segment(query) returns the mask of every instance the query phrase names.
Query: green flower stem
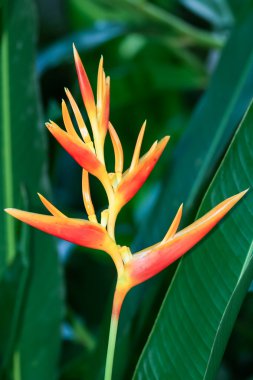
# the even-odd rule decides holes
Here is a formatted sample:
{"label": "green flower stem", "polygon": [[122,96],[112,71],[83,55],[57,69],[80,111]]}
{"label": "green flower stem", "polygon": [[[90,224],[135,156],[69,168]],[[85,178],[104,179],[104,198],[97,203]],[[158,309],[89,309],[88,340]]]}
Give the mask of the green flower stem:
{"label": "green flower stem", "polygon": [[112,380],[112,373],[114,356],[116,340],[118,324],[119,320],[120,313],[123,301],[129,289],[130,289],[129,284],[125,283],[124,275],[121,276],[119,275],[117,283],[114,294],[111,321],[110,326],[109,338],[107,352],[105,371],[105,376],[104,380]]}
{"label": "green flower stem", "polygon": [[112,378],[113,361],[114,357],[115,348],[117,332],[119,317],[112,314],[110,326],[109,340],[108,345],[106,361],[105,374],[105,380],[111,380]]}
{"label": "green flower stem", "polygon": [[209,33],[196,28],[186,22],[175,16],[167,12],[153,4],[146,2],[138,2],[134,0],[121,0],[120,4],[144,15],[149,18],[173,29],[177,32],[183,35],[189,39],[202,46],[210,48],[222,48],[224,43],[224,38],[220,36]]}

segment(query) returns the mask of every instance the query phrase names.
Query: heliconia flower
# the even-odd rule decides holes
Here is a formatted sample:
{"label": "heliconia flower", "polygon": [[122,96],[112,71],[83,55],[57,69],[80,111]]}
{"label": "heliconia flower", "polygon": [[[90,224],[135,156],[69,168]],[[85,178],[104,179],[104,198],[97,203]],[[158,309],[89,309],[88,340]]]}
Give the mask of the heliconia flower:
{"label": "heliconia flower", "polygon": [[166,235],[162,241],[139,252],[132,254],[128,248],[117,246],[114,240],[110,237],[105,228],[99,224],[84,220],[68,218],[43,197],[39,195],[43,203],[53,216],[39,214],[13,209],[6,209],[5,211],[16,218],[40,230],[78,245],[91,248],[102,250],[109,254],[112,258],[118,271],[120,296],[118,296],[117,305],[118,312],[120,312],[120,307],[127,292],[133,287],[156,275],[187,252],[203,238],[231,209],[244,195],[248,191],[246,190],[225,200],[192,224],[177,233],[182,214],[182,205],[179,209]]}
{"label": "heliconia flower", "polygon": [[[114,350],[118,320],[123,300],[130,289],[154,276],[190,250],[195,245],[218,223],[245,194],[247,190],[233,196],[223,201],[203,216],[181,231],[177,232],[182,215],[182,204],[180,207],[167,233],[161,242],[133,254],[128,247],[117,245],[115,237],[115,225],[117,216],[123,206],[132,199],[145,182],[162,154],[169,139],[168,135],[159,142],[156,141],[145,155],[140,158],[141,147],[146,126],[146,121],[142,126],[138,137],[129,169],[123,172],[124,162],[124,155],[119,136],[109,120],[110,92],[110,80],[105,75],[103,68],[103,57],[100,61],[98,72],[97,95],[96,103],[89,80],[77,51],[74,47],[74,54],[79,83],[83,100],[88,116],[92,132],[91,136],[76,102],[68,89],[65,90],[80,133],[75,130],[66,102],[62,100],[62,113],[65,131],[52,121],[46,124],[48,129],[65,150],[69,153],[82,168],[82,192],[84,205],[89,220],[75,219],[66,216],[44,197],[39,194],[40,199],[51,215],[44,215],[13,209],[4,210],[14,217],[40,230],[57,237],[85,247],[102,250],[111,256],[117,270],[117,283],[114,296],[105,378],[107,380],[111,379],[113,354]],[[97,177],[104,187],[108,200],[108,208],[102,211],[100,221],[95,212],[91,196],[89,182],[89,173]],[[107,130],[109,130],[115,157],[115,173],[108,173],[104,156],[104,146]]]}
{"label": "heliconia flower", "polygon": [[[80,88],[84,104],[90,121],[93,137],[93,142],[87,127],[77,104],[69,90],[65,89],[66,94],[74,114],[81,136],[80,138],[75,129],[65,101],[62,101],[62,111],[63,119],[66,131],[62,130],[57,124],[52,121],[46,124],[47,128],[61,145],[75,160],[84,170],[98,178],[106,190],[111,211],[108,216],[109,220],[110,230],[114,229],[114,225],[118,214],[124,205],[129,202],[132,198],[139,190],[145,182],[159,159],[169,139],[168,135],[159,142],[156,141],[145,155],[140,158],[140,154],[146,123],[143,124],[138,137],[129,169],[123,173],[124,156],[122,146],[117,132],[109,121],[110,91],[110,78],[105,76],[103,65],[103,58],[100,59],[97,80],[97,103],[95,100],[93,92],[86,72],[77,51],[74,46],[74,55]],[[115,159],[115,173],[107,173],[104,157],[104,143],[106,134],[109,129],[114,151]],[[109,231],[112,237],[114,237],[113,231]]]}

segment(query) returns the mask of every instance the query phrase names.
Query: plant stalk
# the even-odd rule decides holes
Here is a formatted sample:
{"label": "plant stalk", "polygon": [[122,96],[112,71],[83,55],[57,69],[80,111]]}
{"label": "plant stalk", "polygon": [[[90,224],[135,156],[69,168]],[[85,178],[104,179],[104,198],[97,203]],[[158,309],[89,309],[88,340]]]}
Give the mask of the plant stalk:
{"label": "plant stalk", "polygon": [[109,337],[107,353],[106,361],[105,374],[105,380],[111,380],[112,378],[113,361],[114,357],[115,348],[117,332],[119,317],[118,315],[118,317],[112,314],[110,326],[110,330]]}
{"label": "plant stalk", "polygon": [[122,305],[124,299],[129,289],[129,288],[121,284],[120,278],[119,278],[115,289],[113,303],[111,320],[107,352],[105,370],[105,375],[104,380],[111,380],[112,378],[113,365],[115,349],[117,333],[120,312]]}

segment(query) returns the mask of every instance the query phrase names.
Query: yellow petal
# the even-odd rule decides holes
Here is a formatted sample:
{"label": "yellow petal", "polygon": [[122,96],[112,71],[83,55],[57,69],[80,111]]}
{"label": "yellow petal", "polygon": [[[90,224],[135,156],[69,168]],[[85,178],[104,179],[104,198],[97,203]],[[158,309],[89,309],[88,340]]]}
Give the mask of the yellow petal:
{"label": "yellow petal", "polygon": [[130,166],[129,171],[130,172],[136,167],[139,161],[141,147],[145,131],[146,125],[146,121],[144,121],[144,122],[139,133],[136,144],[133,155],[132,161]]}
{"label": "yellow petal", "polygon": [[65,87],[65,91],[70,103],[76,119],[78,127],[83,138],[83,139],[86,143],[90,143],[91,139],[89,133],[82,116],[80,111],[72,95],[68,89],[66,88]]}
{"label": "yellow petal", "polygon": [[161,244],[165,243],[167,241],[172,238],[175,234],[179,226],[182,216],[183,204],[181,204],[173,221]]}
{"label": "yellow petal", "polygon": [[109,131],[113,146],[115,158],[115,173],[122,173],[123,169],[123,167],[124,159],[122,146],[118,135],[111,123],[109,123]]}
{"label": "yellow petal", "polygon": [[89,218],[89,220],[96,221],[97,221],[95,213],[93,204],[91,198],[89,182],[89,175],[87,171],[83,169],[82,178],[82,190],[84,205]]}

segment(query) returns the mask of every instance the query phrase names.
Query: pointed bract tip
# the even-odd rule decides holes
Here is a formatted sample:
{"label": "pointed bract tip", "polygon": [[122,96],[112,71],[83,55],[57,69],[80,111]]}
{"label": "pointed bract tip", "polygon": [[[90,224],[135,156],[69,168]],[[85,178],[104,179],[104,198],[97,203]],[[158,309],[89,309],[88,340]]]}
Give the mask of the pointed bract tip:
{"label": "pointed bract tip", "polygon": [[251,188],[247,188],[247,189],[241,192],[241,193],[243,197],[250,189]]}
{"label": "pointed bract tip", "polygon": [[75,46],[75,43],[73,43],[72,46],[74,54],[78,53],[77,52],[77,50]]}
{"label": "pointed bract tip", "polygon": [[146,127],[147,122],[148,121],[144,120],[143,124],[142,124],[140,132],[142,131],[143,135],[144,134]]}
{"label": "pointed bract tip", "polygon": [[76,48],[74,44],[73,45],[73,51],[75,63],[78,65],[81,63],[81,60],[77,49]]}
{"label": "pointed bract tip", "polygon": [[239,201],[249,190],[249,188],[247,188],[247,189],[237,194],[234,194],[236,195],[230,197],[230,199],[235,201],[235,203]]}
{"label": "pointed bract tip", "polygon": [[4,211],[10,215],[15,217],[15,216],[19,210],[18,210],[14,208],[5,208]]}
{"label": "pointed bract tip", "polygon": [[45,126],[50,130],[54,128],[52,124],[50,123],[52,122],[47,122],[46,121]]}
{"label": "pointed bract tip", "polygon": [[170,139],[170,136],[166,136],[160,141],[163,142],[165,143],[163,144],[167,144]]}

